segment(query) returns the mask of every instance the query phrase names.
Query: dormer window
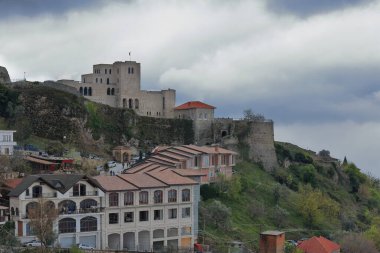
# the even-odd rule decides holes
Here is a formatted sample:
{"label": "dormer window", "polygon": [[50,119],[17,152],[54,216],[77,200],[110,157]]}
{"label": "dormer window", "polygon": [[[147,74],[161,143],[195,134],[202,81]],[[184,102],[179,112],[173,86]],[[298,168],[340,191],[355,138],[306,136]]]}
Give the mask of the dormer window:
{"label": "dormer window", "polygon": [[37,198],[42,197],[42,187],[40,186],[34,186],[32,189],[33,198]]}
{"label": "dormer window", "polygon": [[25,195],[28,196],[30,196],[30,192],[29,189],[30,188],[26,189]]}
{"label": "dormer window", "polygon": [[84,184],[75,184],[73,187],[73,196],[86,196],[86,185]]}

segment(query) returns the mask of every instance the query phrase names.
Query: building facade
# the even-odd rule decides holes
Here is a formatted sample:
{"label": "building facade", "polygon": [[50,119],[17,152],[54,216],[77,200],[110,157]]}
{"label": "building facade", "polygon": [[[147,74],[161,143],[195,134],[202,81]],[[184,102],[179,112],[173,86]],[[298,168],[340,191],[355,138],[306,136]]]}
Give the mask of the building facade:
{"label": "building facade", "polygon": [[23,179],[21,183],[9,193],[10,201],[9,209],[11,220],[15,221],[16,225],[15,233],[21,242],[26,242],[36,238],[30,226],[30,212],[39,205],[43,204],[45,208],[53,208],[57,210],[58,216],[53,226],[53,231],[56,231],[58,238],[57,242],[62,247],[70,247],[78,243],[83,243],[91,246],[95,248],[102,248],[101,227],[104,218],[104,208],[101,204],[104,197],[104,193],[96,184],[96,182],[82,175],[32,175]]}
{"label": "building facade", "polygon": [[0,155],[13,155],[14,150],[14,146],[18,145],[16,144],[18,143],[14,142],[13,134],[17,131],[11,130],[0,130]]}
{"label": "building facade", "polygon": [[204,145],[208,143],[212,143],[214,141],[211,139],[212,133],[212,124],[214,121],[214,112],[216,107],[204,103],[199,101],[190,101],[185,103],[174,108],[174,112],[175,118],[188,119],[193,120],[194,138],[195,144],[200,145]]}
{"label": "building facade", "polygon": [[143,163],[138,164],[127,170],[127,172],[134,173],[144,172],[157,170],[161,166],[166,166],[177,169],[177,172],[183,175],[196,175],[201,176],[201,183],[203,184],[213,182],[217,179],[218,175],[222,175],[229,179],[233,173],[233,168],[236,164],[237,154],[236,152],[222,148],[218,146],[207,146],[185,145],[180,146],[158,147],[153,151],[153,155],[150,157]]}
{"label": "building facade", "polygon": [[199,183],[187,177],[181,176],[169,169],[162,168],[164,171],[146,173],[124,174],[116,176],[98,176],[94,178],[104,189],[106,193],[104,206],[106,211],[102,234],[107,248],[118,250],[122,249],[143,252],[150,252],[153,250],[159,250],[165,247],[178,248],[192,248],[197,238],[198,218]]}
{"label": "building facade", "polygon": [[138,115],[143,116],[166,118],[174,118],[174,111],[176,94],[175,90],[171,89],[156,91],[141,90],[141,72],[140,63],[133,61],[126,61],[124,62],[118,61],[111,64],[99,64],[93,65],[93,71],[89,74],[82,74],[80,82],[72,80],[58,80],[58,82],[74,87],[85,97],[90,100],[96,102],[119,108],[126,108],[133,109]]}

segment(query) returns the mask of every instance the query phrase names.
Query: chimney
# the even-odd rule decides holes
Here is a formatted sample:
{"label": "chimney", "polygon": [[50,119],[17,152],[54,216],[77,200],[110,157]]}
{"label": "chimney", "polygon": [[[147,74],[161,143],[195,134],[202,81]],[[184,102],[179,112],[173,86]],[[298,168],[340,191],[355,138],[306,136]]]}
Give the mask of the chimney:
{"label": "chimney", "polygon": [[213,144],[212,147],[214,147],[215,151],[218,152],[219,152],[219,144]]}
{"label": "chimney", "polygon": [[284,253],[285,241],[285,233],[280,231],[265,231],[260,234],[259,253]]}

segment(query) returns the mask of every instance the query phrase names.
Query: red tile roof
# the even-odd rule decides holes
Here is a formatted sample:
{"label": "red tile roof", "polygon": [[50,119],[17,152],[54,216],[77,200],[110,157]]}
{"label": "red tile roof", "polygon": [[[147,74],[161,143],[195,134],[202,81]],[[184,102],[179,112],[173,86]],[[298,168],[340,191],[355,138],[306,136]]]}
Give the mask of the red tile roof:
{"label": "red tile roof", "polygon": [[168,187],[168,185],[145,173],[138,173],[134,174],[122,174],[117,176],[132,184],[139,188],[151,188]]}
{"label": "red tile roof", "polygon": [[5,180],[5,183],[4,184],[10,188],[14,189],[18,185],[22,182],[23,178],[17,178],[13,179],[9,179]]}
{"label": "red tile roof", "polygon": [[174,108],[176,110],[183,110],[199,108],[204,109],[215,109],[216,107],[209,105],[199,101],[190,101]]}
{"label": "red tile roof", "polygon": [[182,176],[181,176],[169,169],[161,171],[154,171],[146,172],[146,173],[155,178],[163,182],[168,185],[191,185],[198,184],[197,182],[189,178]]}
{"label": "red tile roof", "polygon": [[321,236],[319,237],[315,236],[311,238],[302,242],[296,247],[302,250],[306,253],[331,253],[340,249],[340,245],[337,244]]}
{"label": "red tile roof", "polygon": [[105,191],[116,191],[133,190],[137,190],[138,188],[124,180],[116,176],[95,176],[97,177],[93,177]]}

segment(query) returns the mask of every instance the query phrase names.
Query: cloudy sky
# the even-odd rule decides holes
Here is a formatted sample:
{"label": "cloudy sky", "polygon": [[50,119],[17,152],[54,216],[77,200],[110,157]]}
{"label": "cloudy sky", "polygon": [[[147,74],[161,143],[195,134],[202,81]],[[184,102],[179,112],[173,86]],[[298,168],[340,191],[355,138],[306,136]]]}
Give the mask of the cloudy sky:
{"label": "cloudy sky", "polygon": [[142,63],[142,88],[149,89],[173,88],[177,90],[177,104],[190,100],[201,100],[216,106],[218,116],[240,118],[244,109],[250,108],[275,121],[275,140],[291,142],[316,151],[327,149],[340,160],[345,156],[363,169],[380,177],[380,161],[378,153],[380,149],[380,47],[380,1],[370,0],[320,0],[316,1],[294,0],[236,0],[148,1],[44,0],[0,0],[0,65],[7,67],[12,79],[22,78],[25,71],[28,80],[54,80],[67,78],[79,80],[80,74],[90,72],[93,64],[129,60],[128,52],[132,51],[132,60]]}

